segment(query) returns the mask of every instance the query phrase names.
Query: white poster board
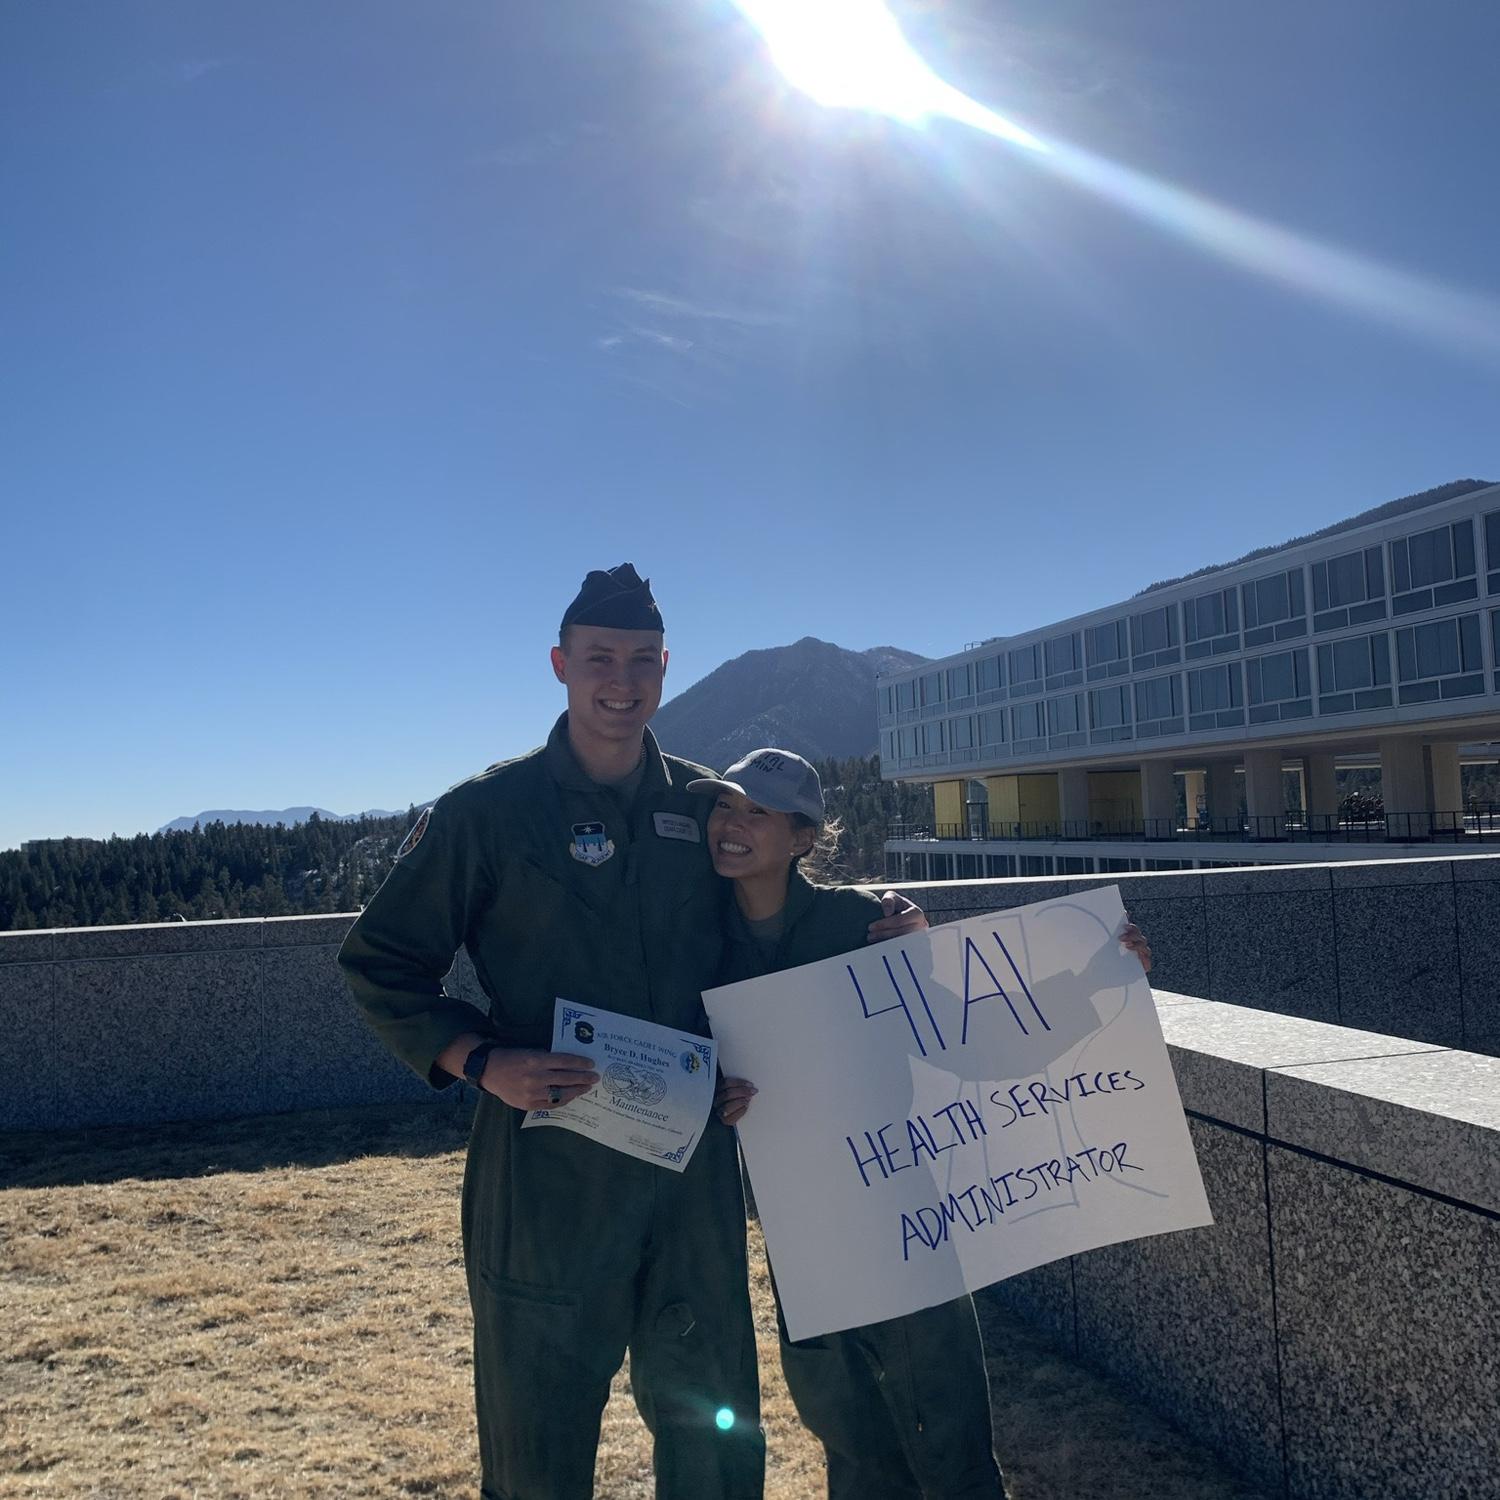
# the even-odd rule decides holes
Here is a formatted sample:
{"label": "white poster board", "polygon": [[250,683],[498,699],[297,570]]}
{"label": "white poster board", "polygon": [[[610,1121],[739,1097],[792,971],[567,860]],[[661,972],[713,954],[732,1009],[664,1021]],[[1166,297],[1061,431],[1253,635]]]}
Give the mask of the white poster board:
{"label": "white poster board", "polygon": [[1213,1222],[1148,984],[1136,956],[1122,952],[1117,937],[1125,918],[1117,887],[1109,887],[946,925],[782,973],[709,991],[704,996],[725,1077],[748,1077],[759,1090],[738,1130],[791,1338],[800,1339],[886,1319],[933,1305],[1077,1251]]}

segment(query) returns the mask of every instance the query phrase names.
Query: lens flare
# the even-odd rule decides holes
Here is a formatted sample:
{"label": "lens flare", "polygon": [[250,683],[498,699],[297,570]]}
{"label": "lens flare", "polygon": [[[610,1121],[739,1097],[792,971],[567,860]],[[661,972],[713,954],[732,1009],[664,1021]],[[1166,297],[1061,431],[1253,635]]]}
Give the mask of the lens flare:
{"label": "lens flare", "polygon": [[726,1407],[722,1407],[715,1413],[715,1421],[717,1428],[721,1431],[729,1431],[734,1425],[735,1420],[733,1411]]}
{"label": "lens flare", "polygon": [[1492,357],[1500,357],[1500,303],[1280,226],[1061,141],[1041,139],[940,79],[911,47],[883,0],[734,0],[738,8],[761,35],[774,62],[789,84],[826,107],[870,111],[916,126],[940,116],[971,127],[1011,145],[1050,172],[1226,262],[1281,285],[1418,336]]}

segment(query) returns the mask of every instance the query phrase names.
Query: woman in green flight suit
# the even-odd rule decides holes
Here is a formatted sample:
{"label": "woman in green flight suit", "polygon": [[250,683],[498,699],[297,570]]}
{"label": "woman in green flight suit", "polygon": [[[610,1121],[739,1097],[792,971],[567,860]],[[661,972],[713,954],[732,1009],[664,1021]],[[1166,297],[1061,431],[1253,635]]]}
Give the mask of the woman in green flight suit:
{"label": "woman in green flight suit", "polygon": [[[781,1357],[787,1384],[801,1418],[826,1447],[829,1500],[1003,1500],[1004,1488],[993,1450],[985,1366],[972,1300],[967,1297],[874,1325],[791,1343],[782,1324]],[[812,886],[795,867],[811,849],[824,822],[823,796],[815,768],[791,752],[766,748],[730,767],[722,780],[693,781],[687,789],[718,794],[707,827],[714,868],[733,883],[726,919],[726,959],[720,982],[728,983],[802,965],[861,947],[880,901],[861,891]],[[721,1120],[733,1125],[743,1116],[756,1089],[745,1080],[723,1080],[715,1100]]]}
{"label": "woman in green flight suit", "polygon": [[[987,1379],[972,1300],[966,1297],[876,1324],[792,1343],[781,1326],[781,1358],[788,1386],[802,1420],[826,1447],[829,1500],[1004,1500],[1004,1486],[993,1452]],[[717,794],[706,830],[715,870],[732,882],[725,920],[726,954],[720,983],[731,983],[828,958],[863,946],[880,901],[864,892],[811,885],[797,870],[798,861],[812,850],[826,817],[818,774],[807,761],[785,750],[755,751],[717,778],[689,782],[688,791]],[[719,1117],[731,1126],[744,1116],[756,1091],[748,1080],[725,1079],[715,1095]],[[1151,951],[1138,927],[1127,922],[1120,939],[1149,972]]]}

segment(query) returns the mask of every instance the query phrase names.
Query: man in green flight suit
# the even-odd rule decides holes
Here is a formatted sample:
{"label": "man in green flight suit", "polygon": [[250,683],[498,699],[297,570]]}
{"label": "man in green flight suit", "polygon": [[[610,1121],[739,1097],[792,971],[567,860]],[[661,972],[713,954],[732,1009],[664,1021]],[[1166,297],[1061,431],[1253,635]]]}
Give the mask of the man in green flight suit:
{"label": "man in green flight suit", "polygon": [[[471,1306],[483,1500],[582,1500],[591,1495],[602,1408],[628,1347],[634,1398],[652,1434],[658,1500],[757,1500],[763,1489],[764,1448],[745,1261],[743,1200],[733,1131],[712,1117],[684,1172],[674,1173],[561,1129],[520,1129],[528,1109],[564,1107],[599,1081],[588,1059],[548,1052],[556,996],[707,1035],[700,991],[714,983],[721,952],[719,892],[703,839],[709,799],[685,790],[704,768],[661,754],[646,725],[659,704],[666,661],[662,620],[647,581],[628,564],[590,574],[565,614],[551,666],[567,693],[567,709],[543,748],[458,784],[423,814],[402,845],[392,872],[350,931],[339,957],[358,1005],[384,1044],[437,1088],[464,1076],[480,1090],[463,1189],[462,1227]],[[444,993],[442,981],[459,946],[466,947],[490,1006],[488,1014]],[[921,914],[911,909],[872,924],[871,941],[922,925]]]}

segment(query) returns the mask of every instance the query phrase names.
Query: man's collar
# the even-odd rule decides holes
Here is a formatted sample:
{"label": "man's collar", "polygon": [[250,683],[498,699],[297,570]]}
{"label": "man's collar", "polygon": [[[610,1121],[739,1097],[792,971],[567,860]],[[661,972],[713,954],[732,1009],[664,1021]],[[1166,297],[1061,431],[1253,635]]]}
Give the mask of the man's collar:
{"label": "man's collar", "polygon": [[[549,736],[545,749],[546,762],[549,773],[558,785],[580,791],[596,789],[602,785],[591,778],[580,764],[570,745],[567,728],[568,717],[566,710],[556,722]],[[672,786],[671,773],[649,728],[643,729],[643,746],[645,754],[645,765],[642,785],[661,784]]]}

